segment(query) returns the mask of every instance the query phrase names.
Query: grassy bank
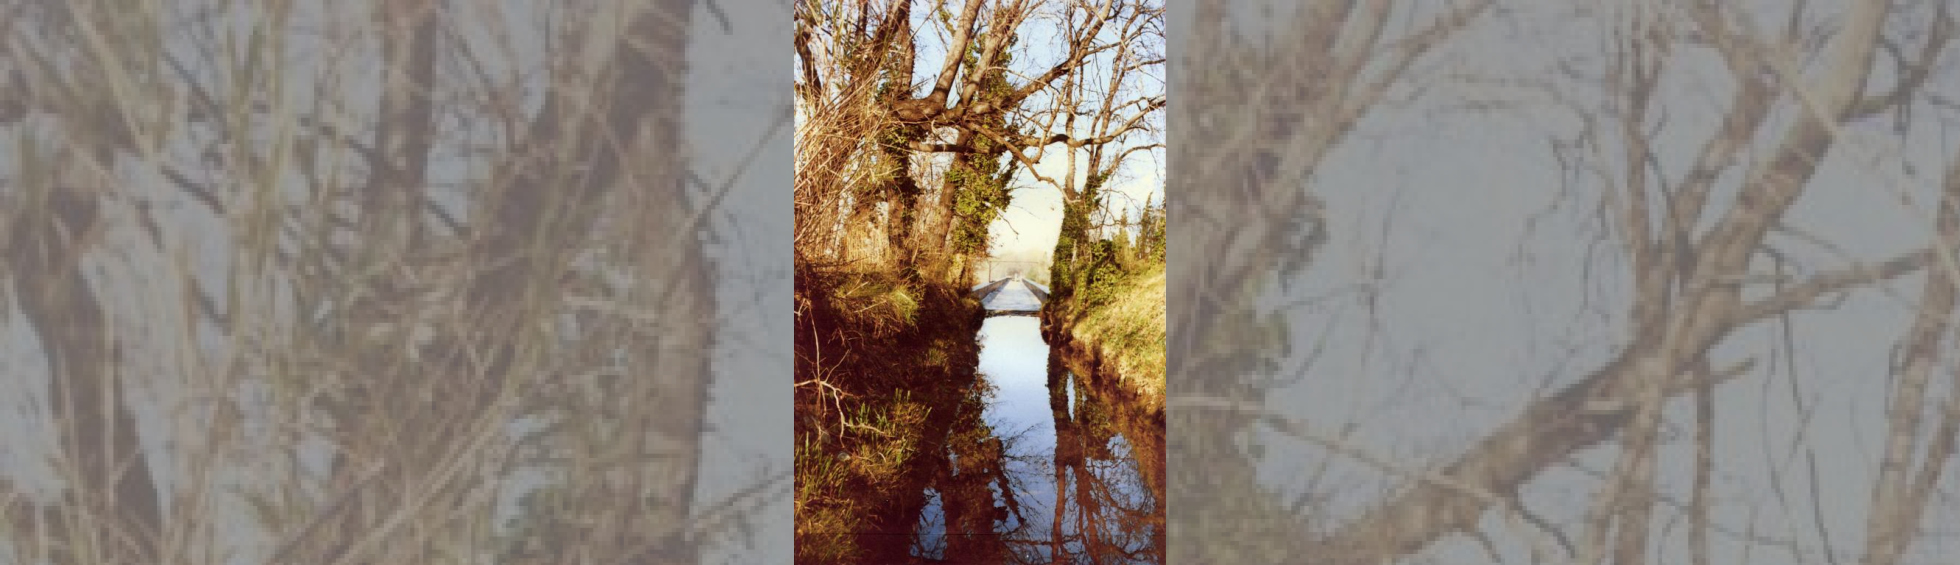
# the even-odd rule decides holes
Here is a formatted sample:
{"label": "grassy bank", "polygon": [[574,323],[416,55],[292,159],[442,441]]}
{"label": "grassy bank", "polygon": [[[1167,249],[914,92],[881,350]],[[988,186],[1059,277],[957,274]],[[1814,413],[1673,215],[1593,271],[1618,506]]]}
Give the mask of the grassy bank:
{"label": "grassy bank", "polygon": [[1057,327],[1076,347],[1094,355],[1101,361],[1103,371],[1121,376],[1125,384],[1153,408],[1161,410],[1164,402],[1166,355],[1166,271],[1162,263],[1123,275],[1118,278],[1099,282],[1107,285],[1105,290],[1091,294],[1082,303],[1057,309],[1053,314],[1064,318]]}
{"label": "grassy bank", "polygon": [[966,289],[926,284],[905,284],[889,274],[865,272],[820,272],[805,270],[796,274],[796,459],[795,542],[799,563],[863,563],[889,557],[858,533],[907,527],[893,521],[912,514],[909,507],[923,504],[923,496],[893,496],[927,470],[926,461],[944,440],[946,415],[972,387],[979,353],[975,335],[982,317],[978,302],[966,296]]}

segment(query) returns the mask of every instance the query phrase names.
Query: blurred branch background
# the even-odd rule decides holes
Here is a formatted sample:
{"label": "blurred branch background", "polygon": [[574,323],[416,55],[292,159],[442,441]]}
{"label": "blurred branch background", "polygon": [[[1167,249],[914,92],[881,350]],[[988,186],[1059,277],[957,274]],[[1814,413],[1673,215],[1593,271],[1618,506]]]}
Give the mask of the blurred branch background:
{"label": "blurred branch background", "polygon": [[[727,241],[739,222],[722,209],[745,167],[692,168],[685,98],[706,81],[690,78],[689,40],[735,33],[721,10],[691,1],[586,3],[423,0],[343,4],[270,0],[259,2],[7,2],[0,6],[0,238],[8,428],[0,459],[5,552],[17,563],[691,563],[752,520],[770,493],[787,493],[786,468],[743,475],[744,488],[700,485],[720,344],[756,301],[719,295],[768,282],[726,280],[730,262],[748,252]],[[758,143],[787,145],[787,90],[777,109],[749,110],[777,124],[735,144],[754,162]]]}
{"label": "blurred branch background", "polygon": [[1564,4],[1420,1],[1200,2],[1172,7],[1171,188],[1170,546],[1176,559],[1198,562],[1491,563],[1935,562],[1951,550],[1952,458],[1960,409],[1952,336],[1957,167],[1951,139],[1953,10],[1946,2],[1773,3],[1642,0]]}

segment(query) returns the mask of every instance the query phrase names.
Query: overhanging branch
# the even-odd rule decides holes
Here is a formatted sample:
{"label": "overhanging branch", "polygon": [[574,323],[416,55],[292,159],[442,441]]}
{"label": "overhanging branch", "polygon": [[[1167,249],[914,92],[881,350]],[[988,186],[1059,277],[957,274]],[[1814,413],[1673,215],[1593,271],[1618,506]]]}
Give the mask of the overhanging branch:
{"label": "overhanging branch", "polygon": [[1765,298],[1744,305],[1736,311],[1731,323],[1737,326],[1744,325],[1807,306],[1825,295],[1863,285],[1897,278],[1928,266],[1933,258],[1932,250],[1921,249],[1873,266],[1860,265],[1821,274]]}

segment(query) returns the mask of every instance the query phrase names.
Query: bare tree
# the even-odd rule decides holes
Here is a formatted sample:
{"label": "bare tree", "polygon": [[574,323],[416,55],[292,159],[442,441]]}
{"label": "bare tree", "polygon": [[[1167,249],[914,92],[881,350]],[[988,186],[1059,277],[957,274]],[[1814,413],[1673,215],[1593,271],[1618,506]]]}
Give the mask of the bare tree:
{"label": "bare tree", "polygon": [[[1669,36],[1654,11],[1635,11],[1619,42],[1616,84],[1624,85],[1620,130],[1623,147],[1619,232],[1625,234],[1636,285],[1632,314],[1634,340],[1612,362],[1570,386],[1525,408],[1517,419],[1491,433],[1439,473],[1460,486],[1436,481],[1414,486],[1329,539],[1334,548],[1368,548],[1362,554],[1395,555],[1413,553],[1447,533],[1465,531],[1537,473],[1585,448],[1619,436],[1624,455],[1593,514],[1580,558],[1590,563],[1610,551],[1617,563],[1645,562],[1651,519],[1655,436],[1662,402],[1745,374],[1748,364],[1713,368],[1708,352],[1742,327],[1812,304],[1824,296],[1903,275],[1924,267],[1932,256],[1930,249],[1816,275],[1755,300],[1742,298],[1751,259],[1760,252],[1764,238],[1801,194],[1821,159],[1835,143],[1837,124],[1885,108],[1864,91],[1889,9],[1880,3],[1867,3],[1852,11],[1821,53],[1828,66],[1812,79],[1758,69],[1790,69],[1791,61],[1758,46],[1768,41],[1733,24],[1733,16],[1703,4],[1689,11],[1703,37],[1713,38],[1740,81],[1722,131],[1705,143],[1698,164],[1676,179],[1650,181],[1652,150],[1643,129]],[[1711,186],[1722,170],[1741,166],[1737,151],[1753,144],[1776,148],[1762,164],[1749,170],[1734,205],[1718,216],[1704,211]],[[1760,132],[1758,126],[1769,108],[1773,84],[1782,84],[1788,100],[1801,104],[1806,113],[1786,132]],[[1699,239],[1690,236],[1705,216],[1716,219]],[[1666,202],[1660,215],[1648,211],[1649,202]],[[1615,541],[1606,542],[1609,519]],[[1652,193],[1662,186],[1672,194]]]}
{"label": "bare tree", "polygon": [[[1296,511],[1303,524],[1274,526],[1275,531],[1312,531],[1301,550],[1333,564],[1417,561],[1453,536],[1480,542],[1501,562],[1499,546],[1528,548],[1535,559],[1623,563],[1668,562],[1674,554],[1714,563],[1714,543],[1760,545],[1778,542],[1727,527],[1714,515],[1718,500],[1764,498],[1759,492],[1722,492],[1714,438],[1719,392],[1765,374],[1746,336],[1772,325],[1800,326],[1799,311],[1832,308],[1846,296],[1913,275],[1925,280],[1890,366],[1870,369],[1892,377],[1862,385],[1887,390],[1886,440],[1873,475],[1859,561],[1897,564],[1924,532],[1953,448],[1956,404],[1932,376],[1951,367],[1945,352],[1953,307],[1953,172],[1934,181],[1945,189],[1927,218],[1931,242],[1892,256],[1846,256],[1833,268],[1797,270],[1775,237],[1806,238],[1790,211],[1817,188],[1817,172],[1828,163],[1853,163],[1883,199],[1910,192],[1876,169],[1918,159],[1884,144],[1871,125],[1889,117],[1902,140],[1944,127],[1942,122],[1910,122],[1905,115],[1942,107],[1943,63],[1953,28],[1948,6],[1937,3],[1859,2],[1838,13],[1802,3],[1775,14],[1717,3],[1656,1],[1581,8],[1543,19],[1546,25],[1602,31],[1596,50],[1563,58],[1534,84],[1579,118],[1576,136],[1552,142],[1568,194],[1598,195],[1600,220],[1622,257],[1630,294],[1614,319],[1628,337],[1605,363],[1563,377],[1552,392],[1524,399],[1508,418],[1434,461],[1402,461],[1373,454],[1359,443],[1261,407],[1264,388],[1237,379],[1172,379],[1176,437],[1227,444],[1228,433],[1257,421],[1316,445],[1320,453],[1388,472],[1399,485],[1386,494],[1340,493],[1363,499],[1358,512]],[[1613,460],[1588,488],[1591,500],[1570,529],[1545,520],[1520,502],[1551,471],[1572,469],[1583,455]],[[1254,261],[1246,271],[1211,267],[1179,289],[1179,303],[1206,304],[1179,318],[1178,340],[1210,338],[1230,327],[1210,320],[1247,285],[1240,277],[1276,266]],[[1351,35],[1329,31],[1282,44],[1279,56],[1333,68],[1408,68],[1340,58]],[[1311,172],[1358,114],[1327,110],[1307,122],[1331,130],[1285,152],[1281,172]],[[1700,56],[1713,56],[1720,120],[1711,127],[1681,123],[1695,75]],[[1669,404],[1692,399],[1694,432],[1687,478],[1667,474]],[[1257,374],[1261,369],[1227,363],[1199,340],[1177,346],[1179,370],[1231,375]],[[1285,249],[1247,232],[1264,223],[1221,214],[1219,249]],[[1172,450],[1179,461],[1204,452],[1208,473],[1219,475],[1232,450],[1182,442]],[[1306,21],[1324,23],[1386,7],[1386,3],[1339,6]],[[1417,87],[1442,85],[1446,67],[1419,68]],[[1817,521],[1829,563],[1847,554],[1830,552],[1830,538],[1848,535]],[[1311,102],[1338,78],[1309,85],[1292,97]],[[1682,546],[1659,525],[1680,519],[1689,527]],[[1317,207],[1278,207],[1296,217],[1317,218]],[[1669,485],[1688,485],[1687,502],[1674,502]],[[1346,104],[1364,110],[1377,107],[1378,96]],[[1218,197],[1189,206],[1221,207],[1234,199]],[[1231,87],[1219,80],[1180,91]],[[1219,159],[1179,160],[1201,169]],[[1223,16],[1200,9],[1199,25]],[[1216,252],[1205,261],[1242,261]],[[1221,55],[1203,67],[1223,68]]]}
{"label": "bare tree", "polygon": [[[949,173],[934,194],[937,210],[920,210],[918,201],[926,189],[918,185],[912,154],[956,154],[948,170],[1004,178],[1014,168],[1035,163],[1034,149],[1059,144],[1078,149],[1112,143],[1139,125],[1142,116],[1163,107],[1162,96],[1140,102],[1115,97],[1104,120],[1121,117],[1102,137],[1079,137],[1069,130],[1028,134],[1023,129],[1055,126],[1057,102],[1037,102],[1067,90],[1063,85],[1088,67],[1122,69],[1110,75],[1115,84],[1128,84],[1133,74],[1162,64],[1162,58],[1130,53],[1130,43],[1148,33],[1161,34],[1161,8],[1137,2],[1063,3],[1055,18],[1063,30],[1059,60],[1044,64],[1017,82],[1008,64],[1020,29],[1050,6],[1040,2],[969,0],[956,13],[946,11],[930,31],[940,33],[948,53],[936,73],[915,82],[916,32],[911,25],[913,1],[853,7],[810,2],[797,4],[798,98],[807,118],[799,133],[797,177],[797,243],[800,263],[860,261],[841,248],[849,227],[876,213],[882,226],[884,263],[911,271],[919,254],[958,239],[960,186]],[[984,251],[984,246],[965,245],[956,253],[940,256],[935,281],[961,280],[965,256]]]}
{"label": "bare tree", "polygon": [[1269,289],[1269,272],[1291,277],[1309,264],[1329,237],[1325,213],[1310,183],[1328,153],[1345,141],[1357,122],[1386,103],[1390,89],[1407,83],[1408,69],[1491,8],[1492,2],[1474,2],[1439,9],[1425,2],[1313,2],[1273,24],[1275,32],[1245,31],[1230,23],[1225,2],[1199,2],[1167,17],[1173,24],[1186,26],[1171,89],[1186,101],[1170,108],[1183,140],[1168,147],[1173,169],[1166,191],[1170,262],[1171,337],[1167,385],[1171,519],[1169,543],[1175,560],[1285,562],[1306,554],[1302,532],[1316,528],[1259,486],[1252,458],[1238,447],[1239,440],[1263,419],[1245,410],[1262,404],[1274,383],[1264,375],[1277,368],[1273,357],[1289,341],[1284,329],[1258,301]]}
{"label": "bare tree", "polygon": [[[1016,143],[1038,149],[1033,156],[1015,155],[1031,168],[1051,146],[1059,146],[1066,154],[1067,167],[1060,178],[1038,178],[1042,182],[1058,188],[1063,195],[1064,217],[1055,252],[1054,293],[1064,300],[1072,293],[1078,270],[1092,245],[1091,216],[1101,211],[1102,191],[1134,154],[1163,148],[1163,143],[1127,143],[1132,139],[1157,128],[1150,119],[1159,117],[1168,100],[1164,95],[1130,95],[1149,72],[1161,68],[1166,57],[1152,46],[1162,46],[1161,9],[1134,13],[1117,26],[1118,46],[1110,57],[1109,74],[1097,84],[1085,73],[1074,74],[1054,96],[1054,104],[1038,118],[1047,128],[1080,135],[1058,135],[1047,140]],[[1084,160],[1078,170],[1078,156]]]}
{"label": "bare tree", "polygon": [[[375,2],[351,13],[276,1],[224,10],[210,3],[14,2],[4,6],[5,128],[20,133],[5,185],[5,278],[48,359],[65,499],[30,503],[6,480],[8,545],[25,562],[44,556],[56,563],[212,563],[239,551],[240,532],[265,542],[247,555],[280,563],[517,562],[535,558],[693,564],[704,537],[725,522],[694,513],[716,306],[700,235],[706,205],[689,193],[679,125],[694,2],[541,4],[513,15],[507,2]],[[522,529],[507,533],[497,509],[517,488],[535,491]],[[523,488],[512,483],[525,468],[553,471],[559,478]],[[511,441],[512,422],[536,424],[524,440]],[[145,404],[164,416],[146,425]]]}

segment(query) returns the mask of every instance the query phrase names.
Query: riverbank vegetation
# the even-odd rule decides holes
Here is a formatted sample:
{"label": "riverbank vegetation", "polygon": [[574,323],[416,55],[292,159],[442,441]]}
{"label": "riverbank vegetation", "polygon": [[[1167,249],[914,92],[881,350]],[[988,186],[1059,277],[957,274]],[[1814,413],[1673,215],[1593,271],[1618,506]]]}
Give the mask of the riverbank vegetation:
{"label": "riverbank vegetation", "polygon": [[1069,335],[1072,340],[1094,353],[1104,371],[1121,376],[1123,384],[1139,395],[1149,405],[1161,410],[1164,402],[1165,378],[1166,317],[1165,298],[1165,267],[1160,263],[1143,272],[1123,274],[1110,284],[1112,291],[1107,299],[1084,310]]}
{"label": "riverbank vegetation", "polygon": [[859,533],[880,531],[881,518],[906,514],[907,497],[866,497],[862,494],[895,492],[931,468],[923,463],[939,453],[946,432],[928,419],[943,420],[973,387],[979,350],[974,335],[982,318],[977,301],[946,285],[909,285],[890,273],[802,270],[796,276],[796,341],[795,507],[798,562],[865,562],[877,548]]}
{"label": "riverbank vegetation", "polygon": [[[1113,1],[1108,9],[973,0],[948,6],[906,1],[847,4],[796,4],[797,105],[794,248],[796,264],[796,541],[798,562],[850,562],[897,557],[855,534],[909,529],[910,524],[884,524],[922,502],[920,496],[867,497],[938,469],[951,424],[976,398],[977,332],[985,314],[969,292],[991,254],[993,224],[1011,202],[1016,180],[1052,148],[1067,151],[1116,143],[1146,129],[1142,115],[1161,115],[1163,96],[1134,97],[1126,84],[1145,69],[1161,69],[1162,57],[1138,46],[1160,46],[1162,7],[1145,2]],[[1083,200],[1072,173],[1059,182],[1069,201]],[[1077,127],[1078,114],[1094,105],[1098,128]],[[1100,98],[1079,91],[1112,77],[1118,78]],[[922,60],[925,48],[944,60]]]}
{"label": "riverbank vegetation", "polygon": [[[1063,341],[1094,356],[1106,374],[1120,375],[1124,385],[1158,410],[1163,408],[1165,387],[1166,315],[1166,269],[1163,207],[1146,204],[1140,218],[1133,223],[1124,215],[1098,231],[1107,235],[1091,240],[1094,234],[1066,229],[1075,225],[1065,220],[1064,234],[1059,240],[1050,278],[1055,282],[1044,316],[1051,342]],[[1097,209],[1096,216],[1108,216],[1107,210]]]}
{"label": "riverbank vegetation", "polygon": [[[991,253],[991,228],[1012,200],[1016,179],[1052,149],[1067,151],[1110,145],[1151,128],[1141,117],[1162,115],[1163,95],[1135,96],[1129,84],[1144,72],[1160,70],[1162,6],[1151,2],[1117,1],[1102,9],[1060,4],[967,2],[934,4],[900,0],[885,3],[796,3],[796,146],[794,251],[796,264],[796,550],[799,562],[858,562],[882,557],[854,533],[884,530],[916,497],[871,500],[911,475],[930,472],[952,416],[945,412],[975,401],[976,334],[984,314],[968,292]],[[1083,200],[1073,172],[1059,181],[1069,202]],[[1082,92],[1091,83],[1108,90],[1098,96]],[[1116,162],[1105,158],[1097,166],[1112,172]],[[1078,120],[1094,120],[1102,127],[1079,127]],[[937,53],[944,60],[925,60],[921,53]]]}

